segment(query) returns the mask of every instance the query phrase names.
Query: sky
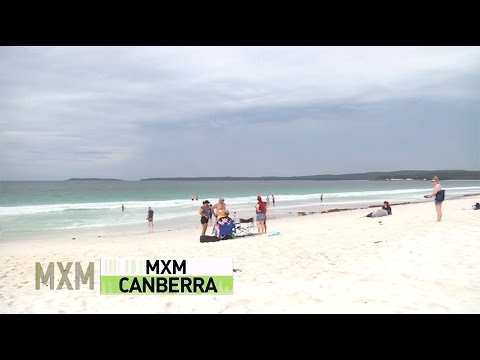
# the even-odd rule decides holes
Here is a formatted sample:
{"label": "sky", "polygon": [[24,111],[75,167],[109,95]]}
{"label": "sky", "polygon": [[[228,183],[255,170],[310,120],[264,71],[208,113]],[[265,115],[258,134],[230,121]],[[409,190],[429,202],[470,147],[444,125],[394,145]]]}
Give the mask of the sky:
{"label": "sky", "polygon": [[62,180],[70,178],[115,178],[129,180],[157,177],[246,176],[289,176],[403,170],[480,170],[480,47],[289,47],[267,46],[245,47],[160,47],[0,47],[0,180]]}

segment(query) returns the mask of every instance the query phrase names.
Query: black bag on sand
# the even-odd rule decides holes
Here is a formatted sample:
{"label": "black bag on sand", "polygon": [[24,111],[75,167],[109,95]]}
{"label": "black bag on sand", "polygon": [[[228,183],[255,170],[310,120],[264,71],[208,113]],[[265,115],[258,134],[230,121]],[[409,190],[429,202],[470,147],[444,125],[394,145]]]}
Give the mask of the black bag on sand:
{"label": "black bag on sand", "polygon": [[213,242],[220,241],[218,240],[220,239],[215,236],[203,235],[205,236],[200,236],[200,242],[202,243],[209,242]]}

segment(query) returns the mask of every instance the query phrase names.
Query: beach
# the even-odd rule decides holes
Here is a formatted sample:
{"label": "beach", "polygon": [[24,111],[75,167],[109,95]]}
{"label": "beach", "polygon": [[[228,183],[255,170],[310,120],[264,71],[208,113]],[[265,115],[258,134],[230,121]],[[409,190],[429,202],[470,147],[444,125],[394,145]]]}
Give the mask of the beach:
{"label": "beach", "polygon": [[[426,313],[480,313],[480,211],[472,211],[472,204],[480,201],[479,195],[443,202],[443,221],[437,222],[433,202],[427,202],[392,206],[393,215],[379,218],[363,217],[373,209],[362,209],[277,219],[267,221],[267,235],[247,237],[210,243],[199,243],[200,224],[195,228],[147,233],[147,223],[143,234],[97,235],[76,233],[73,237],[17,240],[0,243],[0,313],[16,314],[43,313],[89,314],[106,313],[126,314],[141,313],[176,314],[229,313],[244,314],[285,313],[381,313],[393,314]],[[100,258],[192,258],[196,257],[233,258],[234,295],[101,295],[99,286]],[[95,262],[94,290],[84,285],[78,290],[51,290],[47,287],[35,290],[35,262],[45,265],[51,262]],[[55,284],[61,277],[56,274]]]}

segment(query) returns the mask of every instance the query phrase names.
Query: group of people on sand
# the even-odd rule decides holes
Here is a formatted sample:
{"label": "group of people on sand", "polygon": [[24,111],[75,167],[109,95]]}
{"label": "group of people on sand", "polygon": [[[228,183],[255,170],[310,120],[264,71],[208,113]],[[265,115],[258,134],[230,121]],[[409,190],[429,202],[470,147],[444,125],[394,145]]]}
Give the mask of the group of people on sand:
{"label": "group of people on sand", "polygon": [[[224,198],[220,197],[217,203],[213,205],[207,200],[203,201],[199,211],[203,237],[206,233],[209,222],[211,222],[214,216],[214,224],[225,217],[229,219],[229,212]],[[255,219],[259,235],[267,233],[267,224],[266,226],[268,201],[263,201],[262,197],[258,194],[255,207],[256,217]],[[424,195],[424,198],[431,198],[435,197],[434,201],[437,215],[437,221],[441,222],[442,216],[442,206],[445,196],[445,190],[442,190],[438,177],[434,176],[432,179],[433,191],[431,194]],[[392,215],[392,210],[388,201],[385,200],[381,208],[366,215],[366,217],[370,217],[374,218]],[[147,217],[149,232],[153,232],[153,221],[154,211],[150,206],[147,213]],[[270,195],[274,205],[275,201],[274,195]],[[123,204],[121,205],[122,212],[126,210]],[[269,196],[266,197],[269,201]]]}
{"label": "group of people on sand", "polygon": [[[442,190],[438,177],[434,176],[432,179],[433,193],[424,195],[424,198],[431,198],[435,197],[434,201],[436,210],[437,217],[437,221],[440,222],[442,218],[442,204],[445,198],[445,190]],[[390,215],[392,215],[392,211],[388,201],[384,201],[384,202],[381,208],[366,215],[366,217],[380,217]]]}
{"label": "group of people on sand", "polygon": [[[221,197],[215,205],[213,205],[207,200],[203,201],[199,211],[203,237],[205,235],[209,224],[213,217],[215,218],[215,223],[224,218],[229,218],[229,211],[225,202],[225,199]],[[266,221],[267,203],[262,200],[261,195],[257,196],[256,213],[256,217],[258,232],[258,234],[262,234],[266,233]],[[149,206],[147,213],[147,217],[149,233],[152,233],[154,228],[153,225],[154,210]],[[124,205],[121,205],[122,213],[125,209]]]}
{"label": "group of people on sand", "polygon": [[[200,220],[202,228],[202,235],[203,237],[206,233],[209,223],[214,216],[214,224],[226,218],[229,220],[232,220],[229,216],[229,211],[225,202],[225,199],[221,197],[215,205],[213,205],[207,200],[203,201],[202,205],[199,210]],[[257,197],[257,203],[255,207],[256,213],[256,222],[259,236],[261,234],[265,234],[267,230],[266,224],[267,202],[263,201],[261,196],[259,194]]]}

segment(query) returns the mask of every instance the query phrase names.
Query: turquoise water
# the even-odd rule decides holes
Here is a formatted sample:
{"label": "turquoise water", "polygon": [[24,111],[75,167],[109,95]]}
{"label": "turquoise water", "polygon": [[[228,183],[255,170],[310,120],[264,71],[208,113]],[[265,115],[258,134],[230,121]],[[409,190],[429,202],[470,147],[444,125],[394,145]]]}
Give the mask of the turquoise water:
{"label": "turquoise water", "polygon": [[[238,217],[249,217],[254,215],[256,196],[274,194],[276,202],[274,207],[271,201],[268,212],[269,218],[279,218],[296,215],[298,211],[319,212],[334,208],[356,208],[379,204],[386,200],[392,203],[426,201],[422,195],[432,192],[431,181],[293,181],[289,180],[261,181],[255,180],[229,181],[133,181],[82,180],[78,181],[0,181],[0,235],[2,240],[13,238],[27,238],[59,232],[63,232],[73,236],[84,231],[96,234],[127,233],[142,233],[148,231],[146,219],[147,210],[150,205],[155,211],[154,220],[156,231],[162,231],[193,227],[200,228],[198,211],[204,198],[215,204],[219,197],[225,197],[228,209]],[[480,181],[443,181],[442,185],[447,191],[447,199],[480,192]],[[199,201],[190,200],[195,193],[199,195]],[[125,204],[125,212],[121,211],[121,204]],[[320,194],[325,195],[322,203]]]}

